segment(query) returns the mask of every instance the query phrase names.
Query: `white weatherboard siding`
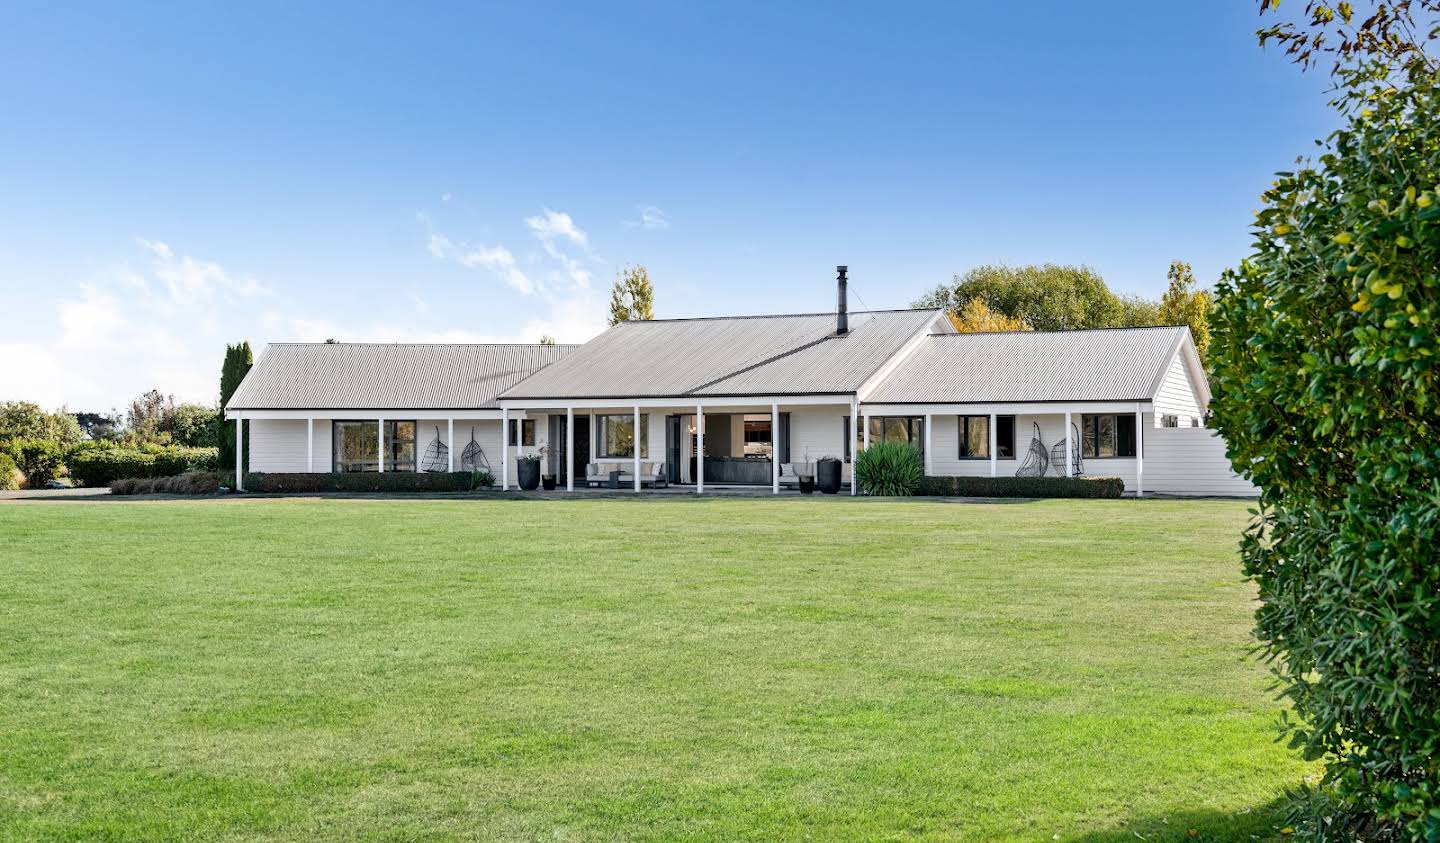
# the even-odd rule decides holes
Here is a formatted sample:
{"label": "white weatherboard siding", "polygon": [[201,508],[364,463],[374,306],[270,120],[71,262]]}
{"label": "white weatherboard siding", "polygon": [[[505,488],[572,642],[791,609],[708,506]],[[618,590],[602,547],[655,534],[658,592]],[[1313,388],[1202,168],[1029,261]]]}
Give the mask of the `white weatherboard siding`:
{"label": "white weatherboard siding", "polygon": [[1259,490],[1248,480],[1234,473],[1225,454],[1225,443],[1214,431],[1202,428],[1181,428],[1145,429],[1145,491],[1171,495],[1228,496],[1256,497]]}
{"label": "white weatherboard siding", "polygon": [[[959,425],[957,415],[937,415],[933,416],[934,429],[932,435],[932,468],[935,476],[975,476],[988,477],[990,473],[990,459],[960,459],[959,454]],[[1064,437],[1064,413],[1053,414],[1017,415],[1015,425],[1015,459],[996,459],[996,477],[1012,477],[1023,462],[1034,434],[1033,422],[1040,425],[1041,437],[1048,454]],[[1124,481],[1126,490],[1133,492],[1136,485],[1136,460],[1132,458],[1092,458],[1083,460],[1084,475],[1096,477],[1119,477]],[[1063,466],[1058,472],[1053,464],[1047,471],[1047,476],[1063,476]],[[1071,420],[1077,428],[1080,424],[1081,412],[1073,411]],[[1146,450],[1146,490],[1149,491],[1149,454]]]}
{"label": "white weatherboard siding", "polygon": [[[288,473],[305,472],[307,459],[306,420],[253,419],[247,422],[249,438],[248,470],[253,472]],[[316,447],[315,458],[317,471],[329,471],[330,429],[328,422],[323,424],[316,420]],[[323,450],[323,464],[321,441],[322,435],[325,440]]]}
{"label": "white weatherboard siding", "polygon": [[1190,427],[1193,420],[1203,419],[1203,412],[1198,403],[1193,386],[1186,367],[1183,354],[1177,353],[1168,368],[1154,399],[1155,415],[1155,424],[1159,424],[1164,415],[1176,415],[1180,427]]}
{"label": "white weatherboard siding", "polygon": [[[834,407],[790,408],[790,458],[792,462],[815,462],[826,456],[844,460],[844,429],[848,423],[849,407],[835,406]],[[842,482],[848,482],[851,465],[847,462],[842,465]]]}

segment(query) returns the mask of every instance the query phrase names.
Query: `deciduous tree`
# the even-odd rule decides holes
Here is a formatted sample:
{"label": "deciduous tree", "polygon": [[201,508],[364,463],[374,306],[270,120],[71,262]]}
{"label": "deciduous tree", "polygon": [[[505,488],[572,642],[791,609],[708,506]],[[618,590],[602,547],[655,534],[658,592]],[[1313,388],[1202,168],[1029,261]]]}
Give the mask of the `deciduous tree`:
{"label": "deciduous tree", "polygon": [[627,266],[620,271],[613,286],[610,306],[609,325],[613,326],[625,321],[653,319],[653,305],[654,291],[646,268],[642,265]]}
{"label": "deciduous tree", "polygon": [[958,312],[947,312],[948,317],[958,333],[975,333],[1027,331],[1031,328],[1022,320],[994,312],[979,298],[972,298],[965,303]]}
{"label": "deciduous tree", "polygon": [[979,266],[953,278],[949,284],[941,285],[915,303],[915,307],[939,307],[956,314],[972,299],[979,299],[990,311],[1024,322],[1035,330],[1061,330],[1081,328],[1114,327],[1121,325],[1125,310],[1120,300],[1107,286],[1099,274],[1086,266],[1062,266],[1048,264],[1016,267],[1001,265]]}
{"label": "deciduous tree", "polygon": [[1167,274],[1169,285],[1159,305],[1156,324],[1173,325],[1185,325],[1189,327],[1198,353],[1202,360],[1206,357],[1211,335],[1209,319],[1213,304],[1212,297],[1207,291],[1196,289],[1196,281],[1189,264],[1175,259],[1171,264]]}

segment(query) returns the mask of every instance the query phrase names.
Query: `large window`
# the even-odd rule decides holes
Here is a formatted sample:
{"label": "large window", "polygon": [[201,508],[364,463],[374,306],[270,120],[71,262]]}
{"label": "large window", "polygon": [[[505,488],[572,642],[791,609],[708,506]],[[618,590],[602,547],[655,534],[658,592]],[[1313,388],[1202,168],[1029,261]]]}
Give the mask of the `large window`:
{"label": "large window", "polygon": [[1086,459],[1121,457],[1135,457],[1135,414],[1088,414],[1081,417],[1082,455]]}
{"label": "large window", "polygon": [[[380,470],[379,422],[375,420],[362,421],[334,421],[332,428],[333,471],[343,473],[375,472]],[[416,468],[416,421],[384,421],[385,432],[385,470],[414,472]]]}
{"label": "large window", "polygon": [[[989,426],[990,418],[987,414],[978,416],[958,416],[957,420],[959,436],[958,457],[962,459],[990,459],[990,435]],[[996,430],[995,435],[997,459],[1014,459],[1015,454],[1014,441],[1015,418],[1012,414],[996,416]]]}
{"label": "large window", "polygon": [[[634,457],[635,430],[633,414],[603,415],[596,417],[599,428],[599,456],[612,458],[621,457]],[[642,459],[649,453],[648,440],[648,414],[641,414],[640,446]]]}
{"label": "large window", "polygon": [[[903,442],[911,445],[924,454],[924,416],[879,416],[864,418],[861,423],[868,426],[871,443],[888,442]],[[863,447],[863,438],[859,440]]]}
{"label": "large window", "polygon": [[761,415],[755,414],[743,416],[743,451],[745,456],[760,456],[769,457],[773,454],[772,419],[769,414]]}

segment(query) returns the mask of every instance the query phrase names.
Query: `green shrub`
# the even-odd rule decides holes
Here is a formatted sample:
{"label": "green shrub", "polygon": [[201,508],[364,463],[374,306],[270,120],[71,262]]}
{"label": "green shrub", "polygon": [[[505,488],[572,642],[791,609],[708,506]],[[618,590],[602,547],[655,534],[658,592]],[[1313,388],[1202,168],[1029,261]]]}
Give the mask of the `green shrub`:
{"label": "green shrub", "polygon": [[216,494],[229,477],[215,472],[188,472],[177,476],[145,478],[131,478],[115,480],[110,485],[111,493],[117,495],[155,494]]}
{"label": "green shrub", "polygon": [[19,478],[19,469],[9,453],[0,452],[0,490],[15,490],[20,487]]}
{"label": "green shrub", "polygon": [[106,486],[118,479],[133,479],[175,476],[193,471],[213,472],[216,467],[216,448],[189,448],[174,446],[150,446],[142,449],[114,448],[80,450],[72,457],[69,467],[72,479],[87,487]]}
{"label": "green shrub", "polygon": [[924,477],[923,460],[918,450],[909,444],[898,442],[883,442],[874,444],[859,453],[856,458],[854,470],[863,494],[885,496],[910,496],[917,492]]}
{"label": "green shrub", "polygon": [[487,489],[495,487],[495,477],[488,471],[477,471],[472,474],[471,489]]}
{"label": "green shrub", "polygon": [[1257,637],[1297,717],[1286,719],[1292,747],[1326,764],[1323,781],[1298,804],[1296,830],[1309,839],[1440,841],[1440,489],[1440,153],[1440,90],[1428,72],[1418,72],[1396,89],[1388,78],[1329,142],[1315,166],[1279,174],[1256,218],[1252,256],[1220,280],[1211,349],[1214,424],[1225,438],[1232,464],[1260,487],[1259,513],[1240,546],[1245,572],[1258,584]]}
{"label": "green shrub", "polygon": [[429,473],[385,472],[380,473],[247,473],[244,477],[245,490],[249,492],[298,494],[337,492],[365,493],[370,492],[467,492],[477,488],[477,479],[486,476],[484,472]]}
{"label": "green shrub", "polygon": [[1112,477],[927,477],[923,479],[917,494],[935,496],[1014,498],[1120,498],[1124,489],[1123,479]]}
{"label": "green shrub", "polygon": [[43,439],[15,439],[10,442],[8,448],[9,455],[21,472],[25,475],[27,488],[39,488],[49,481],[55,479],[64,465],[64,448],[59,442]]}

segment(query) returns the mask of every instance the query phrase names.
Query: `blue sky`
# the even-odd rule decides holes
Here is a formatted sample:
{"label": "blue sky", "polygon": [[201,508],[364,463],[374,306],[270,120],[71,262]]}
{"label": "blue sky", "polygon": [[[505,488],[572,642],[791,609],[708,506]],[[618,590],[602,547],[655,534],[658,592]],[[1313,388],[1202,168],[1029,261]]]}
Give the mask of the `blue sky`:
{"label": "blue sky", "polygon": [[1118,291],[1159,295],[1170,259],[1188,259],[1206,284],[1245,254],[1247,222],[1272,171],[1285,168],[1334,127],[1322,75],[1303,76],[1279,55],[1256,47],[1254,3],[829,4],[371,4],[13,4],[0,15],[0,294],[8,318],[0,343],[0,397],[106,410],[153,386],[187,400],[213,400],[225,341],[358,340],[583,341],[602,328],[609,285],[624,262],[650,268],[660,317],[829,310],[836,263],[850,265],[853,289],[868,307],[901,307],[953,274],[989,261],[1089,263]]}

